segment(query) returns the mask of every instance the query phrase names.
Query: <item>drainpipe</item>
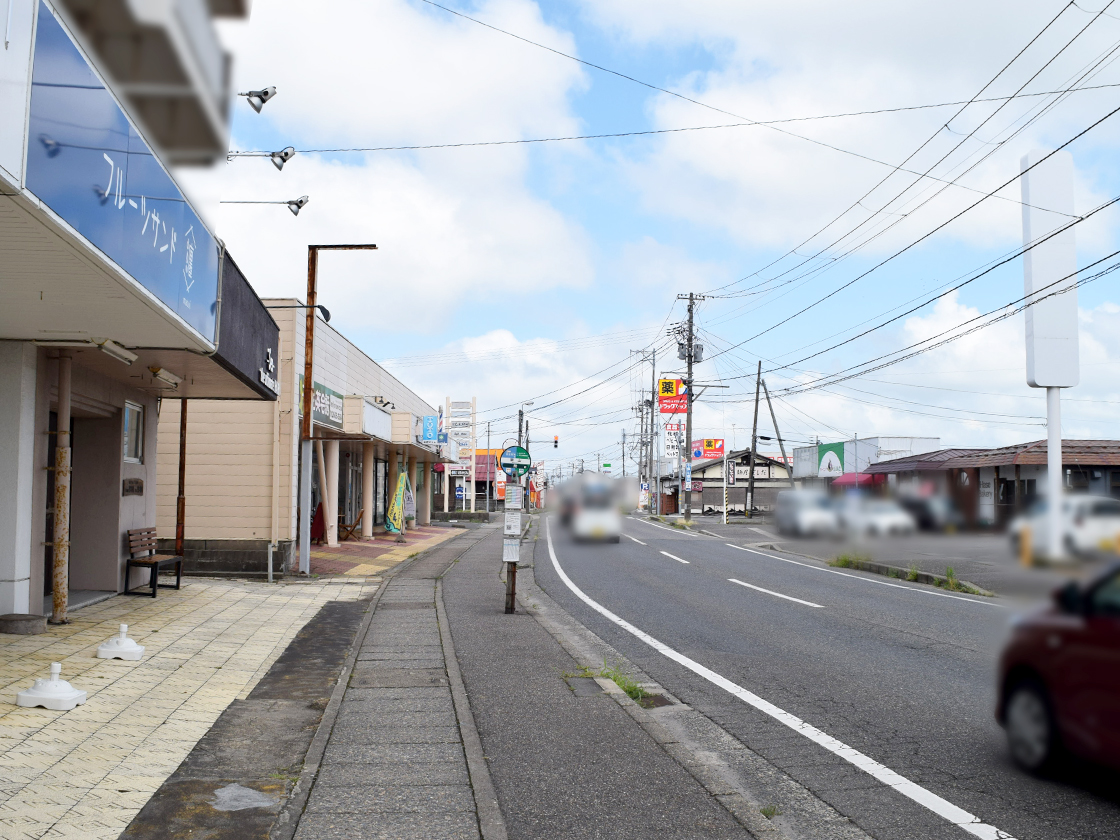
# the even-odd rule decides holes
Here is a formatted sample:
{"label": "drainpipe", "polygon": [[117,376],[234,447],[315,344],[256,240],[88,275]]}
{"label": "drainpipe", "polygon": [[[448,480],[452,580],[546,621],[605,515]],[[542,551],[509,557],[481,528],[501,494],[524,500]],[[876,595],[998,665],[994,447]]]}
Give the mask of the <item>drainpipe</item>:
{"label": "drainpipe", "polygon": [[71,414],[71,358],[68,350],[59,352],[58,367],[57,432],[54,471],[54,515],[51,624],[64,624],[68,622],[68,571],[70,540],[71,443],[70,436]]}

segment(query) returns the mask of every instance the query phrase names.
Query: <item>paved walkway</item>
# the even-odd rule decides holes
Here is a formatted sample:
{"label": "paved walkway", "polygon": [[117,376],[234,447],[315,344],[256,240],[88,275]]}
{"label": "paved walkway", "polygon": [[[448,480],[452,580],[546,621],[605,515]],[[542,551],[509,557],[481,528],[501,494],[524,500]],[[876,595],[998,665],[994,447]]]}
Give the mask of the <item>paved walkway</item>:
{"label": "paved walkway", "polygon": [[[116,838],[234,699],[245,698],[292,639],[326,601],[368,598],[380,581],[263,583],[189,578],[179,591],[161,590],[158,599],[118,596],[72,613],[72,623],[33,637],[0,634],[0,838]],[[68,712],[15,706],[16,693],[49,672],[50,662],[62,662],[62,677],[89,694],[86,704]],[[96,659],[96,647],[117,632],[119,623],[128,623],[130,636],[147,649],[139,662]]]}
{"label": "paved walkway", "polygon": [[319,772],[296,830],[295,840],[390,838],[394,840],[480,840],[478,812],[463,745],[463,736],[453,700],[436,607],[436,579],[478,536],[465,537],[416,561],[389,582],[377,605],[332,729]]}
{"label": "paved walkway", "polygon": [[313,545],[311,551],[310,566],[313,575],[329,575],[366,576],[379,574],[419,552],[433,547],[454,537],[460,530],[446,527],[426,526],[407,530],[404,543],[397,542],[397,534],[388,534],[379,528],[372,539],[355,539],[343,541],[337,546]]}

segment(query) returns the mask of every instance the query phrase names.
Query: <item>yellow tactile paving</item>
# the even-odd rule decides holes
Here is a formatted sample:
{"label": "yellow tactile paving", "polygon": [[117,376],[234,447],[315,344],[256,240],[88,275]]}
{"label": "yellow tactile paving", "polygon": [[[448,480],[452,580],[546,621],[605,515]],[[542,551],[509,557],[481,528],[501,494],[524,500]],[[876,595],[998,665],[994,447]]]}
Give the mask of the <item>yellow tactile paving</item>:
{"label": "yellow tactile paving", "polygon": [[[327,600],[356,600],[373,593],[380,580],[276,584],[196,579],[185,580],[181,591],[161,590],[158,599],[120,596],[71,613],[72,623],[36,636],[0,635],[0,838],[82,838],[86,840],[115,839],[232,701],[246,696],[295,635]],[[63,664],[62,678],[89,693],[86,704],[66,713],[15,706],[16,693],[48,673],[51,661]],[[130,636],[147,648],[140,662],[96,659],[96,647],[117,632],[120,623],[128,623]]]}
{"label": "yellow tactile paving", "polygon": [[345,576],[363,576],[377,574],[402,562],[412,555],[430,548],[454,537],[461,533],[455,530],[450,529],[445,533],[439,533],[424,540],[406,544],[392,549],[380,555],[368,563],[361,564],[344,572]]}

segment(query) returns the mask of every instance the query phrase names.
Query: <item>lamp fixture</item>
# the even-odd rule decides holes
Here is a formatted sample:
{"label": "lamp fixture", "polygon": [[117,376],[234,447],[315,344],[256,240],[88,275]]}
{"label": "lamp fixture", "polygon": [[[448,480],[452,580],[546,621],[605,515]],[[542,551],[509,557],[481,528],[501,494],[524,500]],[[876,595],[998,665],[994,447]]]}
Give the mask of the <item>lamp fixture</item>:
{"label": "lamp fixture", "polygon": [[296,199],[283,201],[232,200],[228,200],[220,201],[221,204],[263,204],[286,205],[293,214],[298,216],[299,212],[309,201],[309,196],[305,195]]}
{"label": "lamp fixture", "polygon": [[255,112],[260,113],[263,105],[277,95],[277,90],[275,86],[270,86],[263,89],[237,93],[238,96],[246,97],[248,102]]}
{"label": "lamp fixture", "polygon": [[152,366],[148,368],[154,378],[159,380],[167,384],[173,389],[177,389],[182,380],[182,378],[160,367]]}
{"label": "lamp fixture", "polygon": [[138,355],[128,350],[110,339],[106,339],[100,342],[96,342],[97,347],[111,357],[120,361],[127,365],[132,365],[134,361],[138,358]]}
{"label": "lamp fixture", "polygon": [[272,162],[278,170],[282,170],[285,163],[295,156],[296,152],[293,146],[288,146],[281,150],[270,153],[270,158]]}

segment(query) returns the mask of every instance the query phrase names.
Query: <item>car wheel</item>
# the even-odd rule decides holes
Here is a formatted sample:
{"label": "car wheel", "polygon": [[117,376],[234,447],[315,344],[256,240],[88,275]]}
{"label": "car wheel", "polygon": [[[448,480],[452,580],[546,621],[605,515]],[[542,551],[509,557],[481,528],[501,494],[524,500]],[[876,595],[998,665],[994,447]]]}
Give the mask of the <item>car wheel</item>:
{"label": "car wheel", "polygon": [[1042,685],[1036,681],[1029,680],[1017,684],[1009,693],[1006,703],[1005,722],[1010,752],[1016,764],[1031,773],[1040,773],[1052,763],[1058,750],[1058,737],[1054,718],[1046,692]]}
{"label": "car wheel", "polygon": [[609,540],[613,543],[620,543],[620,536],[614,536]]}

